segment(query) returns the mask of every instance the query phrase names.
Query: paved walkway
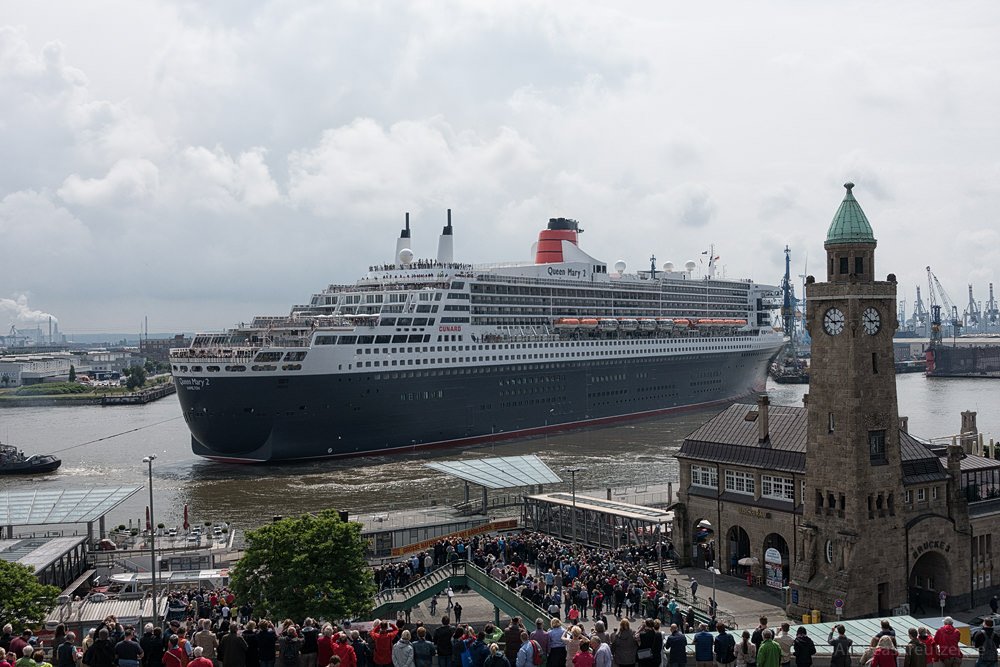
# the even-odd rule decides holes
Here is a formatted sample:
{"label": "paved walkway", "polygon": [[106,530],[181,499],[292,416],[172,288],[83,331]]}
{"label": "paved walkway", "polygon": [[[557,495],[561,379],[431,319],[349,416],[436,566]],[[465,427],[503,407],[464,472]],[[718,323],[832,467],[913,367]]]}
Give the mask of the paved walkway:
{"label": "paved walkway", "polygon": [[[784,592],[767,589],[747,587],[744,579],[717,574],[715,584],[719,609],[735,618],[739,628],[755,628],[760,615],[767,616],[772,627],[786,618],[782,602]],[[690,582],[692,575],[698,582],[698,607],[704,609],[709,596],[713,596],[712,576],[707,570],[690,568],[666,571],[671,582],[676,576],[683,601],[690,599]],[[494,620],[493,606],[475,593],[457,593],[454,598],[462,607],[462,622],[474,625],[478,629],[481,625]],[[428,602],[424,602],[411,610],[411,622],[421,621],[426,625],[440,624],[440,617],[447,613],[455,620],[454,615],[447,610],[447,597],[439,596],[436,614],[431,616]],[[616,625],[620,619],[608,613],[609,623]],[[588,631],[593,625],[592,617],[584,625]],[[502,616],[501,623],[505,628],[508,619]],[[522,619],[530,622],[528,626],[533,625],[534,619]]]}

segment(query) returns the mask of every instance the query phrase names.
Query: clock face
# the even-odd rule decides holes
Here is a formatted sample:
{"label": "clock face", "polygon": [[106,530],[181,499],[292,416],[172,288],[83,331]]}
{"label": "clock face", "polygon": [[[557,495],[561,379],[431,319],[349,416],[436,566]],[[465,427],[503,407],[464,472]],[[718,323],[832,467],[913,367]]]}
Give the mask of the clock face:
{"label": "clock face", "polygon": [[862,317],[862,322],[865,332],[870,335],[875,335],[880,329],[881,324],[879,311],[873,307],[869,307],[864,310]]}
{"label": "clock face", "polygon": [[843,331],[845,323],[845,317],[842,311],[837,308],[829,308],[823,316],[823,327],[825,332],[830,335],[837,335]]}

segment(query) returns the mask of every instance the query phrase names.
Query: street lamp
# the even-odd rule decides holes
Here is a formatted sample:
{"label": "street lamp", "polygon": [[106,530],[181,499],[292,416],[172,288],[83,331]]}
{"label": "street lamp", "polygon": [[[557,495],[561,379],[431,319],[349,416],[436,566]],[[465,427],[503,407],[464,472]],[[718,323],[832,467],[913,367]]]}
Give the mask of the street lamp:
{"label": "street lamp", "polygon": [[712,601],[716,608],[718,604],[717,600],[716,575],[721,574],[721,571],[714,565],[708,568],[712,574],[713,594]]}
{"label": "street lamp", "polygon": [[157,456],[152,454],[143,458],[142,462],[148,464],[149,498],[150,522],[151,580],[152,602],[152,615],[154,626],[158,623],[156,568],[155,532],[156,528],[153,503],[153,488],[152,465]]}
{"label": "street lamp", "polygon": [[576,514],[577,516],[576,505],[575,482],[575,473],[583,469],[580,467],[568,467],[563,469],[563,472],[567,472],[571,473],[572,506],[572,528],[573,542],[577,543]]}

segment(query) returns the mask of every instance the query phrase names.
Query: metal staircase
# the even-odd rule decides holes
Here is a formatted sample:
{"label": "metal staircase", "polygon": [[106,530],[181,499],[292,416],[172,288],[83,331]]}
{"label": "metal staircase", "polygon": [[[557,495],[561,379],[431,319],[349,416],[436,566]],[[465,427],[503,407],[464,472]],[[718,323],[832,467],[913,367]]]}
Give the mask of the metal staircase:
{"label": "metal staircase", "polygon": [[375,597],[374,606],[370,614],[370,618],[395,618],[398,611],[409,609],[441,592],[449,585],[455,588],[467,588],[481,596],[493,605],[497,614],[501,612],[510,616],[519,616],[527,622],[537,618],[549,619],[548,613],[508,588],[502,583],[490,577],[486,571],[466,561],[459,561],[434,570],[406,587],[382,591]]}

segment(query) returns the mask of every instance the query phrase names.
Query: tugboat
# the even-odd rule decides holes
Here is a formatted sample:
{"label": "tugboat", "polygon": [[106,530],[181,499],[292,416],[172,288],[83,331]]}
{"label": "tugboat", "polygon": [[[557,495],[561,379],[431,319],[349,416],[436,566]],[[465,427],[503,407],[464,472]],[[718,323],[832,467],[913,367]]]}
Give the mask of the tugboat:
{"label": "tugboat", "polygon": [[60,468],[61,460],[53,455],[35,455],[28,457],[20,450],[13,446],[0,443],[0,475],[17,474],[31,474],[48,473]]}

